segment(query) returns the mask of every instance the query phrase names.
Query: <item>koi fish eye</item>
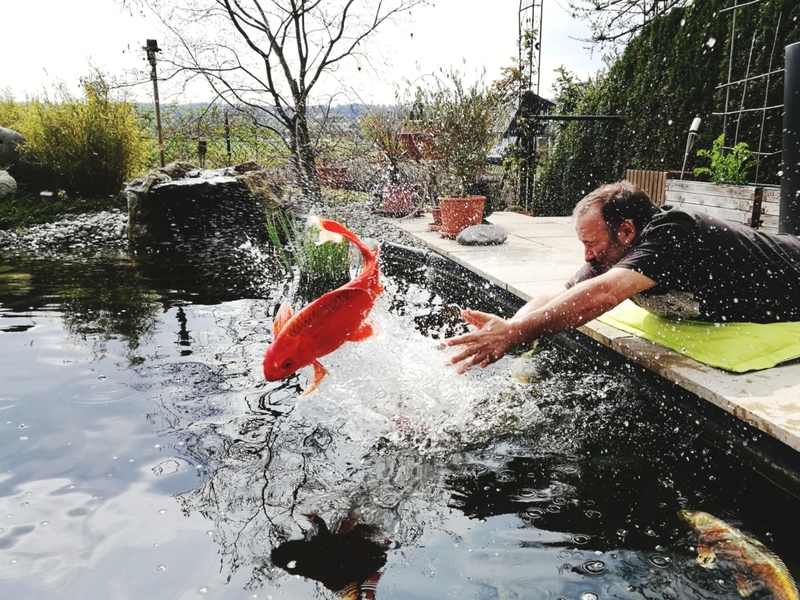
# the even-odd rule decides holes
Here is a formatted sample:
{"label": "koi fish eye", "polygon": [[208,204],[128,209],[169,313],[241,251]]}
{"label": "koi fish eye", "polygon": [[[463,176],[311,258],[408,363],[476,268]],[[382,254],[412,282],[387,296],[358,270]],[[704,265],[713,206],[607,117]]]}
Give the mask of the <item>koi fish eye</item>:
{"label": "koi fish eye", "polygon": [[290,360],[288,360],[283,363],[282,367],[286,369],[290,368],[292,365],[292,361]]}

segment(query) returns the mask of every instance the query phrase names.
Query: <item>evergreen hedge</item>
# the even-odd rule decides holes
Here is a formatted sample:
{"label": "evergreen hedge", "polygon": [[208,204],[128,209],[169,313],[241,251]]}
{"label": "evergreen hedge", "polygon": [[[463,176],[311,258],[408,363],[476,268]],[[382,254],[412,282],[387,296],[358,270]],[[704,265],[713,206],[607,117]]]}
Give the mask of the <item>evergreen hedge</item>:
{"label": "evergreen hedge", "polygon": [[[732,11],[719,12],[731,5],[730,0],[696,0],[692,5],[651,21],[602,74],[582,83],[563,69],[557,85],[556,114],[622,115],[622,121],[574,121],[562,126],[554,147],[542,164],[534,194],[534,211],[541,216],[569,214],[578,200],[598,185],[622,179],[627,169],[680,170],[683,162],[688,129],[694,117],[702,117],[701,134],[687,160],[687,171],[707,163],[695,155],[699,148],[710,149],[714,139],[724,132],[726,143],[746,142],[752,151],[758,150],[760,133],[762,152],[781,151],[782,110],[767,110],[762,129],[762,112],[745,113],[737,124],[736,116],[727,119],[711,114],[724,112],[726,89],[717,87],[728,80],[729,56],[733,42],[731,81],[739,81],[748,75],[752,76],[783,68],[785,46],[800,40],[800,4],[793,0],[771,0],[737,10],[735,36],[730,38]],[[779,74],[730,88],[729,111],[739,109],[743,93],[745,109],[765,106],[775,106],[783,103],[783,75]],[[758,171],[749,173],[751,182],[756,175],[760,183],[779,183],[780,154],[763,158]]]}

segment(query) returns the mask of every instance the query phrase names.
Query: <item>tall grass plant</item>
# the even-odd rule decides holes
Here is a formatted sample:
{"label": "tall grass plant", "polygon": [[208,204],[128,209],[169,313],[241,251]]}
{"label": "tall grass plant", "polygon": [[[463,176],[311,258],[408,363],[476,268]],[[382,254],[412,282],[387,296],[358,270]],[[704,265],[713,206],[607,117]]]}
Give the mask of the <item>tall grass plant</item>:
{"label": "tall grass plant", "polygon": [[23,158],[37,164],[52,175],[56,186],[72,195],[91,198],[117,195],[121,192],[123,181],[135,171],[144,147],[136,109],[130,102],[112,99],[108,85],[101,74],[96,75],[82,80],[85,97],[81,99],[73,97],[62,83],[57,87],[56,99],[35,99],[27,103],[26,114],[20,125],[20,131],[26,138],[26,144],[21,147]]}

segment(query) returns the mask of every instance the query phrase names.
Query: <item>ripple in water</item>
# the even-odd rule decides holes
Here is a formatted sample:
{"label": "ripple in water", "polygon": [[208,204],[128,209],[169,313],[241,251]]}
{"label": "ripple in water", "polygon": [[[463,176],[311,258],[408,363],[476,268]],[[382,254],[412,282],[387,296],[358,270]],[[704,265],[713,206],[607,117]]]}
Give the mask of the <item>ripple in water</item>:
{"label": "ripple in water", "polygon": [[503,470],[498,473],[496,478],[498,482],[503,483],[512,482],[516,480],[516,475],[513,471],[509,470]]}
{"label": "ripple in water", "polygon": [[88,405],[113,404],[129,401],[142,395],[150,388],[150,384],[143,384],[135,388],[123,382],[97,378],[92,380],[76,383],[66,387],[58,397],[71,404]]}
{"label": "ripple in water", "polygon": [[18,399],[9,397],[2,397],[0,400],[0,411],[11,408],[18,403]]}
{"label": "ripple in water", "polygon": [[590,560],[583,563],[577,567],[577,571],[583,574],[593,576],[597,576],[605,574],[608,570],[608,569],[604,562],[599,560]]}
{"label": "ripple in water", "polygon": [[526,488],[521,488],[517,493],[513,495],[512,500],[519,502],[533,501],[540,497],[540,496],[536,489]]}
{"label": "ripple in water", "polygon": [[570,537],[572,542],[578,545],[582,545],[587,544],[590,540],[590,536],[583,534],[575,534]]}
{"label": "ripple in water", "polygon": [[532,520],[536,520],[542,518],[546,512],[542,509],[537,507],[529,507],[522,513],[525,518]]}
{"label": "ripple in water", "polygon": [[656,553],[648,555],[647,560],[649,564],[655,567],[660,568],[665,568],[669,566],[671,561],[670,557],[660,554],[654,554]]}

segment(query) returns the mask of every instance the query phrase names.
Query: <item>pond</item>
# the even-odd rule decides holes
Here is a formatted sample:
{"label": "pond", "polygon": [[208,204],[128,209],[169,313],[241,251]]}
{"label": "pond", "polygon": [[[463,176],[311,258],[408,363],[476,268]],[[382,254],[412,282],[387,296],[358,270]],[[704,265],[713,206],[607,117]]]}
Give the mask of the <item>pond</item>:
{"label": "pond", "polygon": [[[743,453],[753,432],[723,436],[668,389],[641,381],[633,368],[556,338],[460,377],[444,364],[448,353],[436,341],[464,330],[455,304],[509,314],[515,307],[487,285],[447,269],[384,254],[385,291],[372,311],[376,334],[364,342],[347,344],[321,361],[330,373],[313,395],[297,398],[310,382],[310,368],[276,384],[264,381],[260,365],[279,303],[288,296],[303,305],[303,287],[274,267],[271,256],[247,245],[232,252],[191,256],[109,254],[87,257],[6,257],[0,264],[0,589],[4,598],[48,599],[147,598],[405,598],[526,598],[592,600],[598,598],[738,598],[734,568],[704,569],[697,562],[696,536],[678,515],[679,509],[706,510],[759,540],[782,558],[796,578],[800,575],[800,500]],[[753,597],[771,597],[759,588]]]}

